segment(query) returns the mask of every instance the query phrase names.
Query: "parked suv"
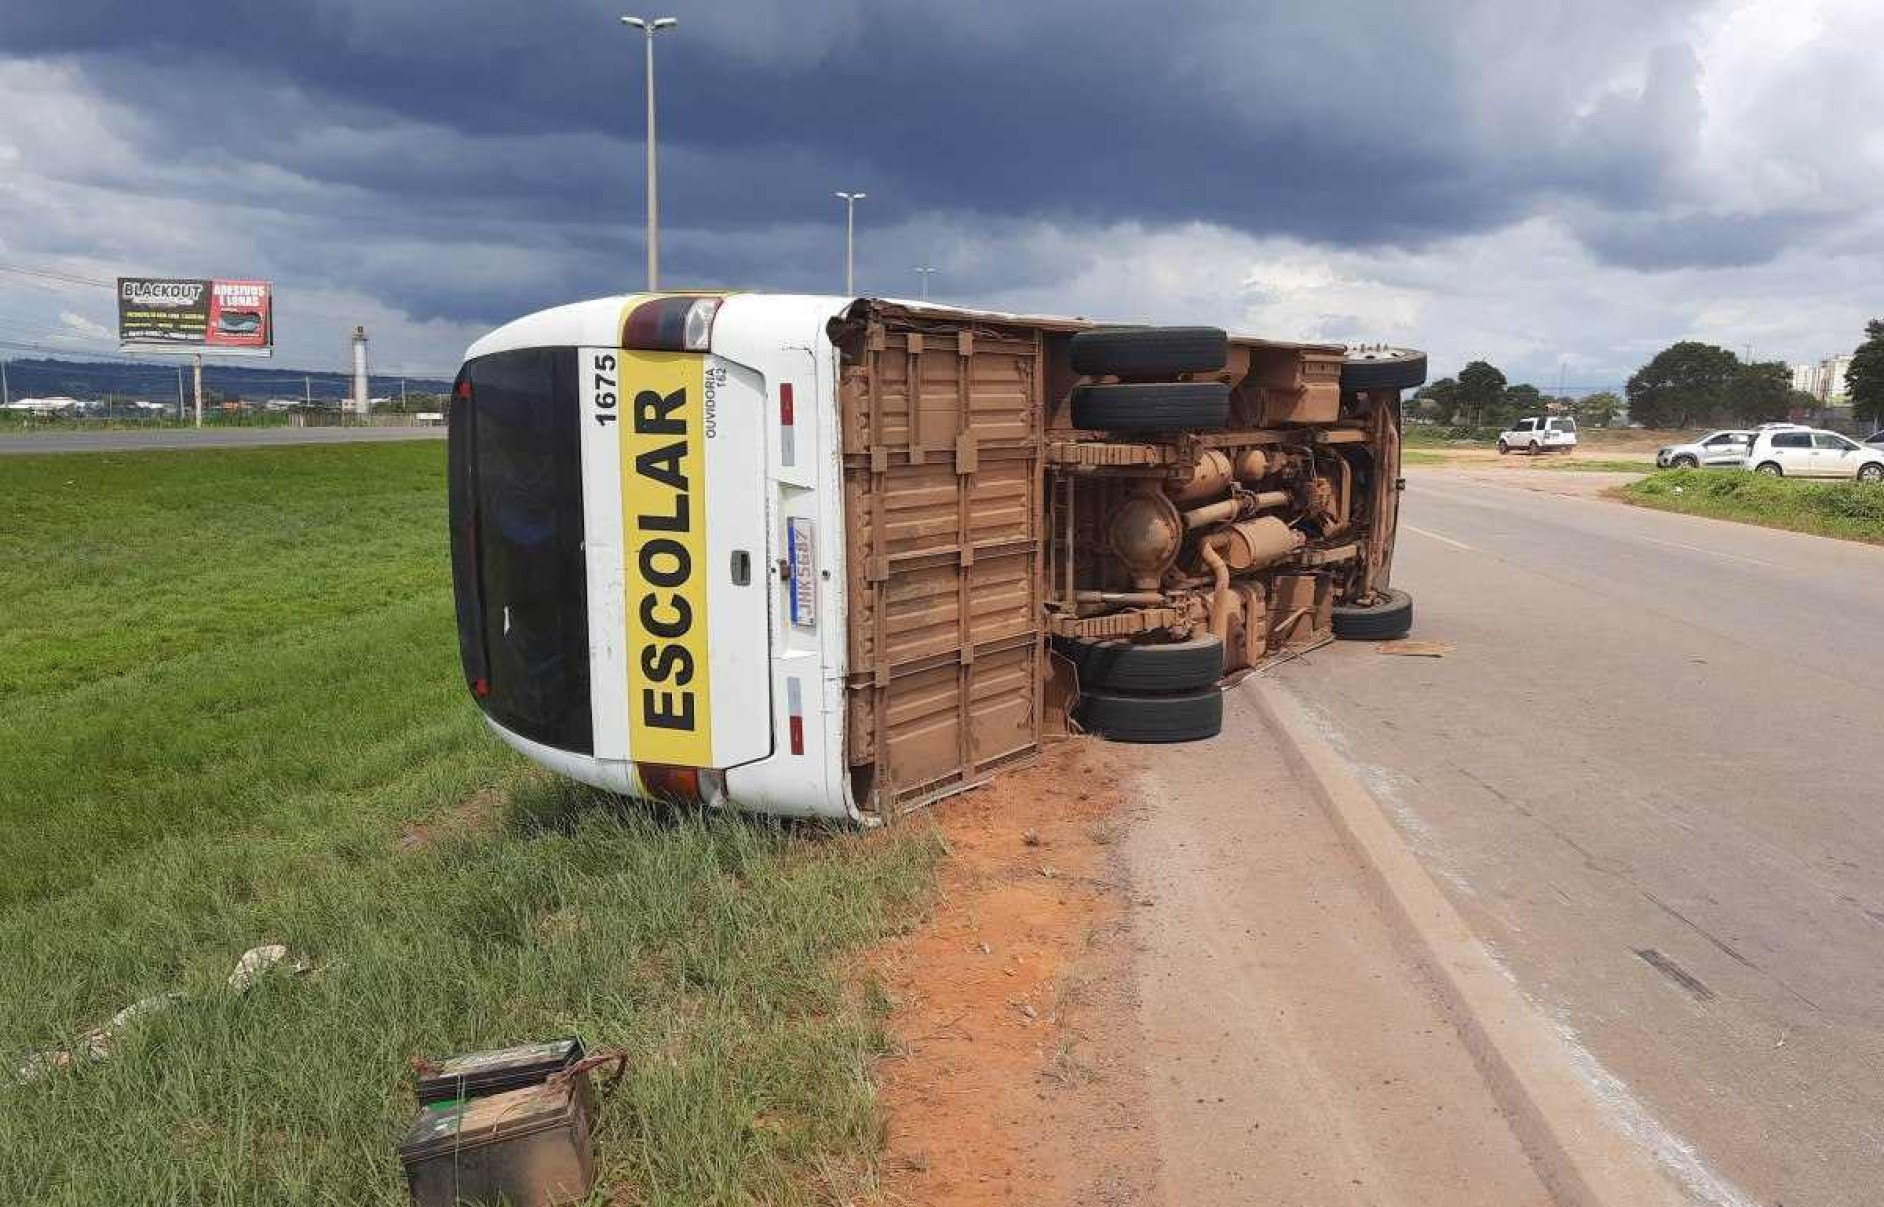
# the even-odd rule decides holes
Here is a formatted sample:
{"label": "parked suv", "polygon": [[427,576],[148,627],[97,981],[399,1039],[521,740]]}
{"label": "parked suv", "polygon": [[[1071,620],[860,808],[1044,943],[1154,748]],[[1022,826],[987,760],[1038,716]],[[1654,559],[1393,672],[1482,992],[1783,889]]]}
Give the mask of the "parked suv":
{"label": "parked suv", "polygon": [[1656,453],[1656,463],[1659,468],[1737,467],[1743,465],[1755,437],[1756,431],[1742,429],[1715,431],[1692,442],[1661,447]]}
{"label": "parked suv", "polygon": [[1548,451],[1568,451],[1574,449],[1578,442],[1576,423],[1573,418],[1561,417],[1528,417],[1517,421],[1498,437],[1498,450],[1501,455],[1519,449],[1535,454]]}
{"label": "parked suv", "polygon": [[1757,433],[1745,463],[1757,472],[1774,476],[1850,478],[1868,482],[1884,482],[1884,451],[1868,448],[1834,432],[1816,429],[1764,430]]}

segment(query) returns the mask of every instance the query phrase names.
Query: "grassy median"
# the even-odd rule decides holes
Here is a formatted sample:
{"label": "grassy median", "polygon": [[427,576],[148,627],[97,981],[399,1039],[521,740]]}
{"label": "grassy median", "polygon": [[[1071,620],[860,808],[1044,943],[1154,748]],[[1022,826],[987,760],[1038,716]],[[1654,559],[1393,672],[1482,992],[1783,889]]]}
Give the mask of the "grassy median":
{"label": "grassy median", "polygon": [[1884,544],[1884,484],[1795,480],[1732,470],[1678,470],[1659,473],[1617,489],[1616,498],[1646,506],[1812,534]]}
{"label": "grassy median", "polygon": [[[915,826],[885,837],[829,836],[747,821],[650,811],[544,778],[485,733],[459,686],[445,555],[441,444],[419,444],[0,458],[0,833],[0,1197],[9,1202],[394,1204],[406,1201],[393,1148],[411,1114],[407,1058],[571,1033],[630,1050],[633,1072],[603,1118],[604,1174],[628,1203],[798,1203],[845,1194],[867,1172],[879,1129],[865,1067],[882,1042],[874,1017],[837,972],[848,953],[912,922],[929,897],[938,843]],[[106,1059],[13,1085],[27,1053],[67,1047],[130,1003],[168,992],[184,996],[127,1027]],[[286,943],[316,968],[235,993],[224,982],[241,952],[264,942]]]}

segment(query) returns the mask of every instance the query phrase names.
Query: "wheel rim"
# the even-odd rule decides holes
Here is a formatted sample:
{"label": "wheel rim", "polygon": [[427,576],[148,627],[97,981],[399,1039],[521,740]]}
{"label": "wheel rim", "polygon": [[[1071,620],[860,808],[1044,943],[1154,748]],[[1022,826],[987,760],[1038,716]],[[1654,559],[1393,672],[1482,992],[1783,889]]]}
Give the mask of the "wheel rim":
{"label": "wheel rim", "polygon": [[1780,471],[1777,466],[1768,464],[1758,467],[1757,472],[1770,476],[1779,476]]}
{"label": "wheel rim", "polygon": [[1861,480],[1872,481],[1877,481],[1884,478],[1884,466],[1868,465],[1860,468],[1858,476]]}

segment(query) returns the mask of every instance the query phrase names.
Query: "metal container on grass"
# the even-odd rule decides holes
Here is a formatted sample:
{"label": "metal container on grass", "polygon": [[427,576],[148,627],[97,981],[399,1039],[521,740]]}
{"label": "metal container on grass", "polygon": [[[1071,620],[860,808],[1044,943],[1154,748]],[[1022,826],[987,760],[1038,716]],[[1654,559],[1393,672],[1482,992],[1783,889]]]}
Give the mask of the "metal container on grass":
{"label": "metal container on grass", "polygon": [[595,1175],[591,1134],[595,1099],[587,1075],[582,1074],[465,1101],[450,1101],[426,1107],[398,1150],[415,1207],[552,1207],[584,1201],[593,1186]]}

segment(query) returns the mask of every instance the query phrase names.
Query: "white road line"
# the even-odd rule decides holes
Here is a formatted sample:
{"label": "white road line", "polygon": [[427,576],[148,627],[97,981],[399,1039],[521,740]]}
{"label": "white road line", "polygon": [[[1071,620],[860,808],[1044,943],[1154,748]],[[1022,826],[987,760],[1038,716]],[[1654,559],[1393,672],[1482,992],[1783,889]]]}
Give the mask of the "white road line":
{"label": "white road line", "polygon": [[1740,562],[1765,568],[1778,568],[1775,564],[1738,555],[1681,543],[1663,540],[1635,533],[1636,538],[1646,542]]}
{"label": "white road line", "polygon": [[1428,537],[1466,552],[1478,552],[1474,547],[1446,536],[1420,528],[1410,524],[1402,523],[1398,526],[1404,530]]}

